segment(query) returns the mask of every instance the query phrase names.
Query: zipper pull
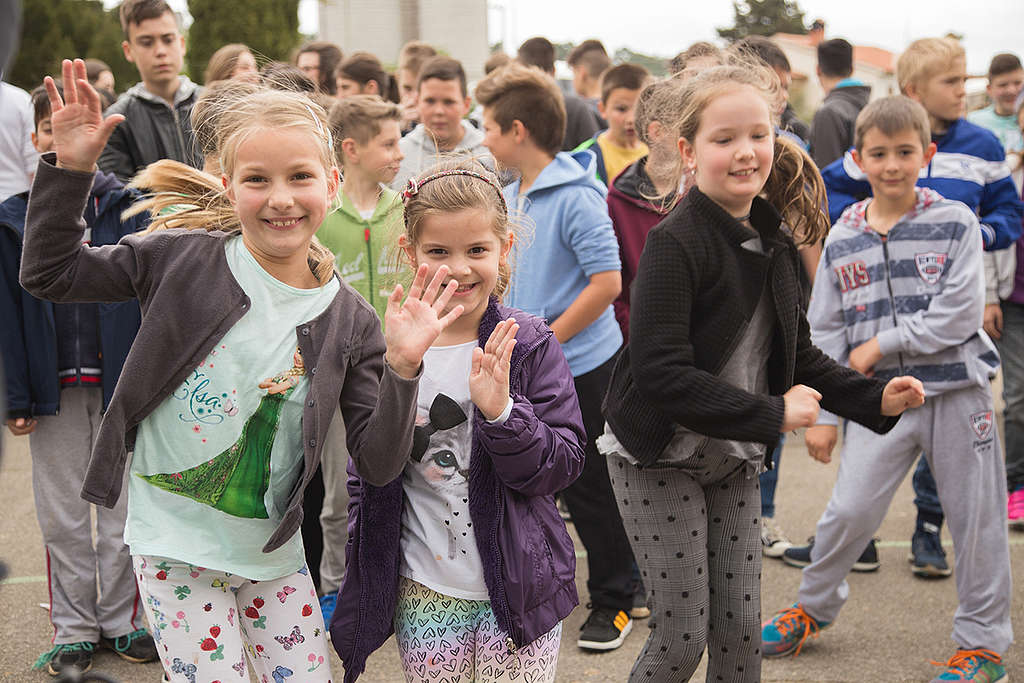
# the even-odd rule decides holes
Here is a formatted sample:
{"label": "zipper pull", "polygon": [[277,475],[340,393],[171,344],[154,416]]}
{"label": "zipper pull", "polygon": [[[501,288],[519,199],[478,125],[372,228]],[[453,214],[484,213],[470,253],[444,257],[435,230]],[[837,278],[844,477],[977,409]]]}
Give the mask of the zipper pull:
{"label": "zipper pull", "polygon": [[364,241],[367,243],[371,242],[370,241],[370,230],[368,227],[364,229]]}
{"label": "zipper pull", "polygon": [[506,638],[505,644],[507,649],[507,653],[511,655],[517,653],[517,649],[513,640],[510,636]]}

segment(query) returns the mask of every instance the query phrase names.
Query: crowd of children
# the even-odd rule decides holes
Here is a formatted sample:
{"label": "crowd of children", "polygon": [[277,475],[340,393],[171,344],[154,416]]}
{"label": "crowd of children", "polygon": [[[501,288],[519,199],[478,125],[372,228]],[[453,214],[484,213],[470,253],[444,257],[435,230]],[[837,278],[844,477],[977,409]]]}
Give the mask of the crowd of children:
{"label": "crowd of children", "polygon": [[[29,137],[6,145],[0,225],[6,424],[14,436],[28,435],[36,510],[45,548],[53,641],[35,664],[53,675],[88,670],[99,647],[135,662],[161,661],[165,681],[330,679],[329,646],[340,656],[349,683],[393,634],[406,681],[555,681],[564,620],[583,599],[587,613],[574,643],[585,651],[614,651],[648,614],[651,630],[629,677],[635,683],[687,681],[706,654],[708,680],[760,681],[762,658],[799,654],[836,619],[850,595],[846,574],[879,568],[873,538],[901,481],[917,460],[912,571],[923,577],[955,576],[959,601],[951,635],[957,649],[934,681],[1006,681],[1003,657],[1011,643],[1009,527],[1024,527],[1024,201],[1024,68],[1013,54],[996,55],[987,76],[990,106],[965,116],[966,54],[954,38],[917,39],[898,58],[899,95],[876,98],[853,74],[851,44],[837,38],[818,45],[818,76],[828,96],[809,127],[788,104],[791,64],[772,40],[752,36],[727,49],[699,42],[674,58],[663,80],[636,63],[613,64],[600,40],[586,40],[569,54],[575,94],[558,88],[550,40],[532,37],[471,87],[461,63],[420,42],[406,44],[391,75],[377,56],[316,40],[299,47],[291,64],[265,63],[244,44],[227,44],[212,56],[201,87],[181,74],[186,40],[165,0],[125,0],[120,7],[125,53],[141,80],[114,101],[112,72],[102,62],[70,60],[24,99],[6,83],[0,117]],[[772,518],[783,435],[802,427],[810,458],[829,463],[841,418],[845,419],[838,479],[811,543],[794,547]],[[762,556],[804,567],[794,606],[761,621]],[[576,554],[563,517],[569,517],[586,554],[586,596],[577,595]],[[990,382],[1003,367],[1006,439],[999,437]],[[957,552],[951,570],[939,534],[945,523]]]}

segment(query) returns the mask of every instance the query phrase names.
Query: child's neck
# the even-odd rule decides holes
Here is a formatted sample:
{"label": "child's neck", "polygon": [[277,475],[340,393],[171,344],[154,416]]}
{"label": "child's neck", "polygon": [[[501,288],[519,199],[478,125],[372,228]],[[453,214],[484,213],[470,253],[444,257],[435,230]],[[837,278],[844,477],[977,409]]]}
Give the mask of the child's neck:
{"label": "child's neck", "polygon": [[376,208],[381,192],[380,185],[375,177],[360,171],[359,167],[346,166],[344,173],[344,181],[341,188],[344,195],[350,200],[357,211],[365,211]]}
{"label": "child's neck", "polygon": [[661,172],[658,170],[664,167],[657,163],[653,167],[648,156],[648,162],[645,166],[645,170],[658,196],[663,197],[676,192],[678,189],[678,184],[673,172]]}
{"label": "child's neck", "polygon": [[917,201],[916,193],[912,191],[905,196],[894,200],[890,200],[883,197],[874,196],[870,201],[865,212],[865,217],[870,227],[876,232],[882,235],[887,235],[892,228],[913,208]]}
{"label": "child's neck", "polygon": [[554,155],[536,147],[523,145],[517,167],[521,174],[519,191],[522,195],[527,192],[540,174],[554,159]]}
{"label": "child's neck", "polygon": [[310,268],[307,256],[308,251],[286,258],[273,257],[262,252],[249,242],[243,232],[243,244],[257,262],[266,272],[279,281],[287,285],[300,289],[313,289],[319,287],[320,283]]}
{"label": "child's neck", "polygon": [[618,147],[625,149],[636,149],[642,144],[638,138],[632,139],[632,140],[621,138],[613,133],[611,129],[609,129],[600,134],[605,140]]}
{"label": "child's neck", "polygon": [[943,135],[948,132],[953,122],[948,120],[938,118],[929,113],[928,115],[931,134],[933,138]]}

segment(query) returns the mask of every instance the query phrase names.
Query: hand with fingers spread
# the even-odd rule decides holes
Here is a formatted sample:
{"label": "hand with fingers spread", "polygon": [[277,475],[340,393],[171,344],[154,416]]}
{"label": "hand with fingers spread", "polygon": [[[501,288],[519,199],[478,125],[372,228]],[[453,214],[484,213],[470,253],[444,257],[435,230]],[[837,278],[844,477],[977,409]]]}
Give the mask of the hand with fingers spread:
{"label": "hand with fingers spread", "polygon": [[121,115],[112,115],[104,120],[100,99],[94,88],[88,82],[84,60],[63,60],[62,70],[64,98],[59,94],[52,78],[47,76],[44,81],[51,108],[51,125],[58,166],[77,171],[92,172],[114,128],[125,118]]}
{"label": "hand with fingers spread", "polygon": [[469,383],[471,399],[486,419],[495,420],[504,412],[509,400],[509,382],[511,353],[516,342],[515,336],[520,326],[510,318],[499,323],[492,332],[483,348],[478,347],[474,349]]}
{"label": "hand with fingers spread", "polygon": [[401,285],[397,285],[388,300],[385,316],[385,339],[387,347],[385,359],[395,372],[404,377],[410,379],[416,376],[425,353],[445,328],[460,316],[465,308],[460,304],[444,315],[444,311],[459,283],[453,278],[442,289],[442,284],[448,276],[449,267],[442,265],[425,288],[428,269],[427,264],[421,264],[417,271],[407,297],[402,303],[403,289]]}

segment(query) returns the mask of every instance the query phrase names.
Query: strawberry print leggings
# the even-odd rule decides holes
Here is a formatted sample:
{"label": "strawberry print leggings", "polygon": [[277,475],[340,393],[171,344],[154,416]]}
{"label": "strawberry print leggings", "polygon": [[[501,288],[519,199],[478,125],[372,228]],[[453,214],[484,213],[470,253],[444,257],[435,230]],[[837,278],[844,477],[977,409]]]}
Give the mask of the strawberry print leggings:
{"label": "strawberry print leggings", "polygon": [[194,566],[167,558],[137,555],[132,558],[137,582],[165,673],[173,683],[205,683],[216,680],[223,682],[251,680],[246,655],[260,683],[331,683],[331,671],[323,619],[312,582],[305,567],[291,575],[268,581],[254,581],[223,572]]}
{"label": "strawberry print leggings", "polygon": [[507,634],[498,626],[489,601],[459,599],[439,593],[413,580],[401,577],[394,622],[397,643],[403,669],[407,683],[499,683],[526,681],[541,683],[554,683],[561,633],[561,623],[526,646],[510,652]]}

